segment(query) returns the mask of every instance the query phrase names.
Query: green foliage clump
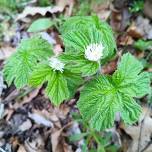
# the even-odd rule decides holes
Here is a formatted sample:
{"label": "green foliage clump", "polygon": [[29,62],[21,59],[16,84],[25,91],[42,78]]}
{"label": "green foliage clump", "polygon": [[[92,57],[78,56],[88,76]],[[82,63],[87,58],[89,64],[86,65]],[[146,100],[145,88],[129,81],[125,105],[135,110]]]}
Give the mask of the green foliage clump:
{"label": "green foliage clump", "polygon": [[[46,94],[54,105],[59,105],[65,100],[72,98],[80,85],[85,86],[80,93],[80,98],[77,105],[84,119],[90,122],[91,127],[97,130],[102,130],[113,126],[116,114],[119,113],[124,122],[130,124],[138,120],[141,112],[141,107],[136,102],[134,98],[139,98],[149,93],[150,83],[149,73],[145,72],[142,72],[143,68],[142,64],[134,57],[128,53],[123,55],[117,69],[112,76],[100,74],[99,71],[102,65],[103,65],[116,55],[116,45],[112,30],[108,24],[102,21],[96,16],[78,16],[67,19],[60,28],[61,35],[65,48],[65,52],[57,56],[53,52],[50,45],[40,37],[35,37],[22,41],[15,54],[11,56],[5,64],[4,71],[5,78],[9,85],[13,82],[18,89],[28,84],[35,87],[42,85],[47,83],[46,88]],[[86,77],[86,82],[82,79]]]}
{"label": "green foliage clump", "polygon": [[128,53],[124,55],[123,56],[120,63],[119,62],[118,68],[112,76],[106,75],[102,75],[98,77],[94,80],[87,84],[81,94],[80,98],[78,102],[78,106],[82,115],[83,115],[84,119],[88,120],[92,126],[94,128],[98,130],[109,128],[113,126],[116,114],[116,113],[120,113],[121,116],[124,121],[125,122],[131,124],[135,122],[138,118],[141,112],[141,107],[137,104],[133,98],[134,97],[139,98],[143,96],[148,93],[149,93],[149,85],[150,81],[149,78],[149,74],[145,72],[141,73],[140,73],[143,68],[140,62],[136,59],[130,54]]}
{"label": "green foliage clump", "polygon": [[47,41],[38,36],[37,38],[35,35],[35,37],[28,39],[22,40],[15,54],[12,55],[6,62],[4,69],[4,75],[9,85],[14,81],[14,83],[17,88],[21,88],[26,85],[27,85],[29,78],[29,77],[31,73],[34,69],[38,62],[41,61],[46,60],[49,56],[53,54],[52,48],[51,47]]}
{"label": "green foliage clump", "polygon": [[129,8],[132,13],[136,13],[142,11],[144,8],[144,0],[134,0],[132,3],[130,8]]}

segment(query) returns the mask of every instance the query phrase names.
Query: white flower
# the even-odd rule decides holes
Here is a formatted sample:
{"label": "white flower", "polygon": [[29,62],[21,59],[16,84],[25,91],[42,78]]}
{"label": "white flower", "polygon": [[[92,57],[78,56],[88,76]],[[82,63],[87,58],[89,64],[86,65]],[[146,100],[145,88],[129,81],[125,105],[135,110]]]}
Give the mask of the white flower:
{"label": "white flower", "polygon": [[60,61],[60,60],[55,57],[51,57],[50,59],[49,57],[49,65],[54,71],[59,70],[57,71],[63,72],[64,70],[64,66],[65,64]]}
{"label": "white flower", "polygon": [[85,52],[85,58],[91,61],[99,61],[103,55],[103,50],[104,48],[102,44],[100,43],[101,44],[93,43],[95,44],[91,44],[86,47]]}

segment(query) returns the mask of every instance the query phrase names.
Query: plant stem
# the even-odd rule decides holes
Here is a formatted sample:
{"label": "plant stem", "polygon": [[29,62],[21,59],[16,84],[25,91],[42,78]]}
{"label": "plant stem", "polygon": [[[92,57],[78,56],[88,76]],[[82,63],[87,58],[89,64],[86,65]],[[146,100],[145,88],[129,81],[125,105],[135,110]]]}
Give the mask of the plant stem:
{"label": "plant stem", "polygon": [[95,131],[92,130],[91,133],[92,131],[92,135],[98,145],[98,149],[97,147],[98,151],[100,148],[100,152],[105,152],[104,147],[101,143],[96,135]]}
{"label": "plant stem", "polygon": [[98,70],[97,75],[100,75],[102,73],[101,68],[101,64],[99,59],[98,63],[99,67]]}

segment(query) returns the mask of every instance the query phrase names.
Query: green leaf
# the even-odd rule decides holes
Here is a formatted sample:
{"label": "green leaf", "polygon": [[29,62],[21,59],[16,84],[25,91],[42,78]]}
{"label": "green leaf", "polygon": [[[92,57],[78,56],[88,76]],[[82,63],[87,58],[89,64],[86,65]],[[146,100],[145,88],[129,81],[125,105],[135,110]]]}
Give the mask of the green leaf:
{"label": "green leaf", "polygon": [[41,31],[46,30],[54,25],[53,21],[49,20],[51,19],[45,18],[40,18],[42,19],[38,19],[33,22],[28,29],[28,32],[37,32]]}
{"label": "green leaf", "polygon": [[47,81],[49,74],[50,76],[53,72],[51,68],[46,64],[38,64],[36,68],[35,66],[35,68],[31,75],[29,80],[29,84],[33,85],[32,86],[36,87],[43,84],[46,80]]}
{"label": "green leaf", "polygon": [[30,85],[37,87],[35,86],[41,85],[45,82],[47,82],[46,93],[48,97],[49,97],[51,101],[54,105],[58,105],[64,101],[62,100],[68,99],[69,97],[69,92],[67,84],[67,81],[65,77],[64,78],[64,74],[58,71],[53,71],[53,70],[49,65],[45,63],[40,63],[42,64],[38,64],[31,76],[29,82]]}
{"label": "green leaf", "polygon": [[140,73],[143,68],[143,66],[141,62],[140,62],[131,55],[131,54],[128,53],[124,55],[123,56],[117,70],[114,74],[113,76],[113,80],[118,88],[121,88],[120,92],[122,92],[126,94],[131,95],[133,97],[141,97],[145,95],[148,91],[149,88],[147,84],[149,84],[149,74],[146,72]]}
{"label": "green leaf", "polygon": [[[72,69],[78,72],[82,72],[82,76],[88,76],[93,75],[98,72],[99,66],[99,62],[103,64],[111,59],[115,54],[116,46],[115,41],[112,30],[108,24],[99,20],[98,16],[94,16],[88,17],[89,16],[83,17],[77,16],[69,19],[65,22],[61,28],[62,36],[63,41],[65,46],[65,60],[69,61],[70,58],[71,64],[71,69]],[[103,51],[103,55],[101,59],[101,61],[97,62],[98,61],[89,61],[85,56],[85,51],[87,47],[92,44],[102,44],[104,48]]]}
{"label": "green leaf", "polygon": [[80,134],[75,134],[70,136],[69,138],[71,142],[79,141],[80,140],[89,134],[90,133],[78,133]]}
{"label": "green leaf", "polygon": [[92,75],[96,74],[99,68],[99,63],[92,61],[87,60],[81,53],[79,54],[74,54],[70,53],[68,54],[65,53],[61,55],[60,58],[63,61],[67,63],[67,68],[68,68],[74,73],[82,73],[82,75],[83,77]]}
{"label": "green leaf", "polygon": [[81,29],[81,30],[86,28],[87,27],[89,28],[93,26],[95,27],[95,24],[93,24],[92,19],[92,17],[88,16],[73,16],[75,17],[71,17],[67,18],[67,19],[64,23],[60,28],[60,32],[63,34],[65,34],[69,32],[70,31],[77,31]]}
{"label": "green leaf", "polygon": [[14,80],[14,83],[17,88],[20,88],[24,86],[28,83],[29,77],[34,68],[38,61],[40,61],[44,60],[53,53],[50,45],[44,40],[38,36],[28,39],[22,40],[21,43],[18,48],[16,53],[13,54],[6,62],[3,70],[5,78],[9,86]]}
{"label": "green leaf", "polygon": [[134,43],[134,47],[139,50],[142,51],[144,51],[152,48],[152,41],[146,41],[139,39],[141,40],[139,40]]}
{"label": "green leaf", "polygon": [[101,130],[109,128],[113,126],[115,118],[116,113],[120,113],[122,118],[125,122],[130,124],[133,123],[138,120],[138,118],[141,112],[141,108],[133,99],[133,97],[140,97],[145,95],[149,92],[150,86],[150,80],[149,76],[146,72],[140,73],[143,68],[140,62],[136,59],[130,54],[128,53],[124,55],[123,56],[120,63],[119,63],[117,71],[112,75],[114,76],[106,76],[102,75],[88,84],[81,93],[80,98],[78,102],[78,107],[80,110],[80,112],[85,120],[90,121],[91,126],[97,130]]}
{"label": "green leaf", "polygon": [[141,112],[141,108],[140,105],[138,105],[132,97],[126,96],[123,94],[121,95],[122,99],[121,99],[123,102],[123,108],[121,112],[121,116],[124,122],[130,124],[135,123],[133,122],[137,121],[138,117],[139,117]]}
{"label": "green leaf", "polygon": [[[112,30],[110,26],[105,22],[101,21],[100,20],[97,16],[74,16],[76,17],[71,17],[65,22],[61,28],[61,31],[63,38],[64,43],[67,51],[69,51],[71,46],[71,45],[70,41],[74,41],[75,45],[73,44],[72,48],[78,47],[80,45],[84,49],[85,44],[89,38],[93,38],[93,43],[94,42],[96,42],[96,40],[100,40],[100,42],[102,42],[105,48],[105,51],[108,52],[108,56],[109,58],[115,55],[116,45]],[[92,33],[88,32],[89,31],[93,29],[95,29],[98,31],[92,31]],[[90,44],[92,41],[89,41]],[[77,51],[79,51],[78,48]],[[97,36],[96,34],[97,32]],[[78,37],[77,35],[78,33]],[[94,39],[95,38],[97,39]]]}
{"label": "green leaf", "polygon": [[58,105],[62,103],[63,101],[64,100],[69,98],[69,92],[67,84],[67,80],[65,78],[62,73],[58,72],[53,72],[49,78],[48,79],[48,84],[46,90],[46,94],[47,94],[54,105]]}
{"label": "green leaf", "polygon": [[73,73],[67,69],[66,68],[66,64],[63,73],[59,72],[61,71],[55,71],[51,68],[47,62],[39,63],[35,68],[30,78],[29,83],[30,84],[35,87],[41,85],[46,82],[47,82],[46,93],[47,94],[54,105],[59,105],[64,100],[68,99],[72,97],[79,86],[83,81],[81,78],[79,73]]}
{"label": "green leaf", "polygon": [[52,54],[53,56],[53,53],[52,46],[45,40],[38,35],[37,35],[33,37],[28,39],[23,39],[20,44],[18,48],[17,47],[17,52],[23,52],[25,51],[29,53],[27,54],[32,54],[34,56],[39,60],[43,59],[43,60],[51,56]]}
{"label": "green leaf", "polygon": [[76,91],[81,84],[83,83],[83,79],[81,78],[81,74],[77,73],[74,73],[68,70],[65,70],[64,75],[65,79],[66,77],[68,87],[69,89],[70,94],[70,98],[72,98],[76,92]]}

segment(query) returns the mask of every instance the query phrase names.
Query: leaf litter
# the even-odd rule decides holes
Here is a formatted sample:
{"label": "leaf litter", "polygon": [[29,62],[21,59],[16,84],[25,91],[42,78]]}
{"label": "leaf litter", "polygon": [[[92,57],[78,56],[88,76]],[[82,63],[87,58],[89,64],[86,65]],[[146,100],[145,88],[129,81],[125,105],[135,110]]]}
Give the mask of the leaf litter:
{"label": "leaf litter", "polygon": [[[43,86],[35,90],[28,88],[17,91],[13,85],[6,88],[6,84],[4,83],[2,75],[0,73],[0,90],[1,96],[0,113],[0,150],[11,152],[15,151],[20,152],[46,152],[50,151],[57,152],[67,152],[82,151],[82,147],[84,140],[84,138],[79,142],[71,144],[68,140],[69,135],[77,133],[81,133],[83,127],[72,119],[71,115],[71,111],[76,111],[75,103],[79,97],[79,92],[75,97],[71,103],[64,103],[59,107],[54,107],[45,96],[44,93]],[[125,47],[132,46],[133,42],[140,38],[146,40],[152,38],[151,28],[152,29],[151,21],[147,17],[137,16],[135,20],[131,20],[129,11],[125,7],[123,2],[123,7],[117,8],[114,3],[110,3],[99,6],[94,6],[94,8],[99,17],[106,20],[109,19],[112,27],[115,31],[120,31],[123,33],[116,33],[116,39],[122,41],[117,41],[118,45],[118,50],[125,52]],[[0,61],[4,61],[15,51],[14,46],[16,47],[22,37],[28,37],[30,34],[26,32],[29,22],[33,21],[33,18],[44,17],[49,16],[50,18],[59,16],[57,14],[63,14],[67,16],[71,16],[75,8],[76,2],[72,0],[68,2],[67,1],[57,0],[55,6],[42,7],[38,6],[26,6],[21,12],[17,14],[16,21],[19,27],[17,27],[18,32],[9,25],[11,21],[7,22],[8,30],[10,28],[10,33],[2,39],[5,44],[0,45],[1,54],[0,55]],[[151,152],[151,143],[152,125],[151,114],[149,108],[145,107],[144,106],[140,121],[136,125],[130,126],[118,125],[117,128],[112,128],[111,132],[116,135],[115,142],[116,144],[121,146],[123,152],[135,152],[140,146],[140,151],[145,150],[145,152]],[[46,40],[53,45],[55,53],[58,54],[64,50],[60,39],[53,36],[55,33],[59,38],[59,34],[54,28],[41,33]],[[115,71],[118,58],[119,58],[119,53],[118,56],[105,66],[102,69],[104,73],[111,74]],[[133,47],[133,54],[136,54],[136,51]],[[122,140],[122,136],[128,140]],[[147,71],[151,71],[150,67]],[[142,129],[141,135],[140,135],[141,127]],[[139,143],[139,135],[141,138]],[[95,146],[94,142],[92,141],[93,145]],[[131,23],[129,26],[128,21]],[[145,99],[143,99],[144,103]]]}

